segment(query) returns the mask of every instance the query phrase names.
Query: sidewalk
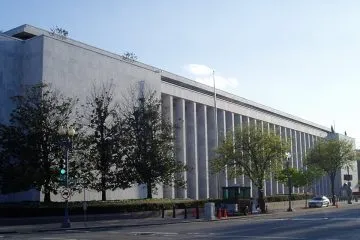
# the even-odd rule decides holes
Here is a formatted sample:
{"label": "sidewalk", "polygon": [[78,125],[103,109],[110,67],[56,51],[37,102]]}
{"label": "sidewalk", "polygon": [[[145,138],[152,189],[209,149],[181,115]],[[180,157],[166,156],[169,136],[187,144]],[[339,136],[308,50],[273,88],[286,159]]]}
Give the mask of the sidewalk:
{"label": "sidewalk", "polygon": [[[165,214],[165,218],[158,217],[140,218],[124,219],[123,215],[117,215],[118,219],[108,220],[109,215],[96,216],[99,218],[105,218],[105,219],[85,222],[81,220],[83,216],[70,216],[71,222],[71,228],[65,229],[61,227],[62,217],[25,218],[21,219],[28,224],[19,225],[5,226],[4,225],[0,226],[0,234],[23,233],[55,231],[98,229],[120,228],[127,227],[135,227],[183,223],[202,222],[209,221],[203,218],[197,219],[193,217],[191,211],[188,212],[188,218],[184,220],[184,215],[179,212],[178,210],[176,218],[172,218],[169,214]],[[269,203],[269,214],[256,214],[245,216],[230,217],[226,220],[239,219],[264,219],[276,217],[290,217],[313,213],[325,210],[325,211],[338,210],[352,208],[358,208],[360,201],[350,205],[345,202],[340,202],[338,209],[334,207],[325,208],[321,208],[304,209],[304,201],[294,201],[293,204],[295,212],[286,212],[287,203],[277,203],[272,206]],[[0,222],[12,221],[10,219],[6,219],[2,218]],[[48,220],[47,224],[43,223],[39,224],[39,218],[43,222]],[[203,217],[202,213],[199,217]],[[50,219],[53,223],[49,223]]]}
{"label": "sidewalk", "polygon": [[188,219],[178,218],[148,218],[144,219],[129,219],[109,220],[101,221],[79,222],[71,222],[71,228],[61,228],[61,221],[58,223],[44,224],[28,225],[6,226],[0,226],[0,234],[23,233],[55,231],[76,230],[97,229],[120,228],[125,227],[135,227],[157,225],[171,224],[180,223],[186,223],[198,221],[204,221],[204,219],[198,219],[192,218]]}

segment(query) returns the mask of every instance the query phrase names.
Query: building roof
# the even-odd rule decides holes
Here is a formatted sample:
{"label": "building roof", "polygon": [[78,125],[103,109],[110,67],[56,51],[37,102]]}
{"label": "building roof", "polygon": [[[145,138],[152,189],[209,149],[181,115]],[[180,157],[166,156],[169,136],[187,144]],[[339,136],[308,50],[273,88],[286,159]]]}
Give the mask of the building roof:
{"label": "building roof", "polygon": [[[63,39],[55,38],[60,41],[65,41],[74,45],[120,60],[141,68],[160,73],[163,81],[167,81],[179,86],[202,92],[209,95],[213,94],[213,88],[204,84],[195,81],[163,70],[159,68],[136,61],[131,62],[124,60],[121,55],[109,52],[89,45],[69,38]],[[326,132],[330,132],[330,128],[309,121],[284,112],[275,109],[224,91],[217,89],[217,97],[226,101],[234,102],[234,103],[275,115],[288,119],[288,120],[297,122],[320,129]],[[54,37],[50,32],[27,24],[25,24],[5,32],[2,34],[26,40],[36,36],[44,35],[50,37]]]}

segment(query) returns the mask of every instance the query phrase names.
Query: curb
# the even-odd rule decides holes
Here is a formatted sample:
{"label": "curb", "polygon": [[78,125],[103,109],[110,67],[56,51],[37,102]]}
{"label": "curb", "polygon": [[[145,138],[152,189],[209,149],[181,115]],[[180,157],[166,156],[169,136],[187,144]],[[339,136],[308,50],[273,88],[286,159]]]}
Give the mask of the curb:
{"label": "curb", "polygon": [[0,234],[28,234],[32,233],[51,232],[56,232],[65,231],[72,230],[70,231],[79,230],[95,229],[99,230],[104,229],[118,228],[137,227],[151,226],[166,225],[184,223],[203,222],[208,220],[202,219],[196,219],[196,221],[182,220],[184,221],[168,222],[153,223],[133,224],[122,225],[118,224],[116,225],[102,226],[77,227],[65,228],[56,228],[42,229],[30,230],[26,230],[20,231],[22,230],[14,231],[0,231]]}

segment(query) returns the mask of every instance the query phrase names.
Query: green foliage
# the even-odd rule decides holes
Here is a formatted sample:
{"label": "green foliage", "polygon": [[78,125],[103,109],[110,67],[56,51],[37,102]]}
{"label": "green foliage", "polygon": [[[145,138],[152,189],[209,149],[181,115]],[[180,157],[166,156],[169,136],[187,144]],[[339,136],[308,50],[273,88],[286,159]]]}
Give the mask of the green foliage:
{"label": "green foliage", "polygon": [[213,172],[218,172],[223,170],[227,165],[229,178],[232,178],[243,174],[249,177],[258,188],[262,189],[264,180],[269,178],[271,172],[277,172],[282,165],[285,158],[285,154],[288,149],[288,144],[280,139],[280,137],[271,132],[263,131],[254,127],[245,127],[244,129],[236,128],[234,135],[231,132],[227,133],[226,137],[217,150],[217,158],[211,161],[211,168]]}
{"label": "green foliage", "polygon": [[[329,175],[331,183],[331,188],[333,199],[335,199],[334,180],[335,182],[336,172],[343,167],[352,167],[352,163],[356,160],[356,152],[355,154],[353,143],[347,140],[329,139],[320,139],[315,145],[308,153],[305,161],[309,166],[313,166],[317,168],[322,170]],[[335,204],[334,200],[332,204]]]}
{"label": "green foliage", "polygon": [[41,84],[26,88],[24,95],[12,97],[15,107],[11,114],[9,124],[0,124],[0,151],[2,187],[2,192],[5,193],[15,192],[34,188],[41,190],[45,193],[45,201],[50,201],[50,192],[56,194],[59,186],[59,175],[54,173],[54,169],[58,172],[60,163],[63,159],[63,152],[60,146],[60,137],[57,130],[62,126],[68,126],[74,103],[73,99],[64,97],[56,91],[51,89],[49,85]]}
{"label": "green foliage", "polygon": [[94,86],[92,92],[83,108],[84,113],[79,117],[82,123],[79,127],[79,132],[82,136],[77,146],[77,151],[78,165],[72,168],[77,169],[78,177],[83,180],[85,186],[102,192],[102,200],[106,200],[106,190],[114,190],[117,188],[126,188],[130,186],[130,176],[125,167],[124,158],[126,149],[126,145],[123,141],[124,134],[120,117],[120,109],[118,104],[114,100],[113,83],[103,84],[99,87]]}
{"label": "green foliage", "polygon": [[186,170],[185,166],[175,159],[175,152],[173,128],[172,124],[161,115],[161,100],[155,91],[144,94],[137,99],[133,94],[128,100],[129,105],[123,110],[123,133],[124,141],[128,147],[126,154],[126,165],[132,172],[135,182],[139,184],[147,184],[147,197],[152,198],[152,192],[157,183],[161,183],[171,185],[174,181],[178,186],[182,186],[185,182],[174,178],[175,173],[182,172]]}
{"label": "green foliage", "polygon": [[286,185],[288,184],[288,175],[291,179],[292,186],[297,187],[308,187],[317,179],[323,175],[323,171],[320,169],[311,166],[306,169],[298,170],[294,168],[285,169],[287,168],[285,168],[278,172],[275,176],[276,179],[280,182]]}
{"label": "green foliage", "polygon": [[228,172],[228,176],[232,178],[243,174],[249,177],[258,188],[259,198],[259,204],[262,212],[265,212],[265,205],[263,197],[263,188],[264,180],[269,179],[271,172],[277,172],[282,165],[285,158],[285,154],[289,147],[287,143],[277,136],[272,132],[264,131],[254,126],[249,127],[236,128],[233,135],[230,131],[227,135],[216,151],[217,153],[217,157],[211,161],[211,168],[213,172],[218,172],[223,171],[227,166]]}
{"label": "green foliage", "polygon": [[345,140],[329,139],[320,139],[315,145],[308,153],[306,157],[306,162],[310,165],[315,166],[321,169],[330,175],[331,174],[335,174],[337,170],[347,166],[351,167],[351,165],[355,160],[355,153],[353,144],[349,141]]}

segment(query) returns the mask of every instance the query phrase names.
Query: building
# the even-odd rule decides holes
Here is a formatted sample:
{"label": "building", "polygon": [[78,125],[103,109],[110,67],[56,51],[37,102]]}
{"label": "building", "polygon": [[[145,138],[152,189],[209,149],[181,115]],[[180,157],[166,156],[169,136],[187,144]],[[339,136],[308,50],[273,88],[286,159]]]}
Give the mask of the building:
{"label": "building", "polygon": [[[0,121],[6,122],[13,106],[8,97],[21,93],[25,85],[46,82],[70,96],[76,96],[84,100],[93,82],[113,80],[118,99],[131,86],[136,84],[140,81],[145,81],[147,86],[162,94],[163,110],[168,118],[179,126],[177,133],[177,156],[190,166],[192,170],[183,174],[187,184],[187,189],[177,189],[159,186],[158,191],[155,197],[201,199],[218,197],[220,186],[241,185],[252,186],[252,182],[245,176],[234,179],[227,179],[226,173],[219,176],[210,175],[208,162],[212,157],[217,135],[220,139],[224,137],[227,131],[231,131],[237,126],[246,126],[250,124],[256,124],[261,128],[267,128],[291,142],[291,167],[303,168],[303,159],[306,153],[318,139],[327,137],[331,129],[248,100],[223,91],[217,90],[217,105],[216,116],[214,109],[214,92],[212,88],[185,78],[139,62],[125,61],[122,56],[99,49],[71,39],[58,36],[41,29],[28,25],[23,25],[0,34]],[[108,192],[108,199],[139,198],[146,196],[146,189],[142,186],[135,186],[131,189]],[[44,196],[35,190],[27,192],[2,196],[1,201],[35,200],[41,200]],[[288,190],[283,185],[272,179],[265,183],[265,195],[284,194]],[[328,177],[323,177],[314,186],[312,191],[318,194],[329,194],[330,184]],[[96,192],[88,192],[86,199],[100,199],[101,194]],[[82,200],[83,194],[76,194],[71,200]],[[354,171],[353,177],[353,186],[357,185],[357,175]],[[336,186],[341,186],[343,182],[339,174]],[[293,192],[298,193],[304,190],[295,188]],[[256,196],[256,189],[252,187],[252,195]],[[60,200],[60,196],[52,196],[52,199]],[[216,121],[218,134],[216,134]]]}

